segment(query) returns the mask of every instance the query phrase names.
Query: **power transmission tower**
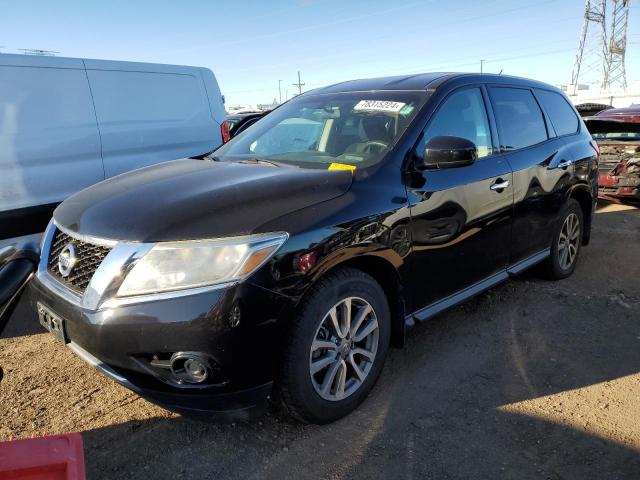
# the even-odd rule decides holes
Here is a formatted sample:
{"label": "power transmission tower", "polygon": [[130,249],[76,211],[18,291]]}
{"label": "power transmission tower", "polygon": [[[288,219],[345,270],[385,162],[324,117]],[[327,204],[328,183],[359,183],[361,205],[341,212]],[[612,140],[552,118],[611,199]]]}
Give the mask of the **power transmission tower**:
{"label": "power transmission tower", "polygon": [[625,91],[627,87],[625,65],[625,58],[627,38],[627,28],[629,12],[629,6],[630,0],[613,0],[612,15],[608,48],[602,85],[601,86],[602,91],[609,91],[618,84]]}
{"label": "power transmission tower", "polygon": [[298,81],[297,83],[293,83],[292,85],[297,87],[300,95],[302,92],[302,86],[305,86],[305,83],[301,83],[300,73],[298,70]]}
{"label": "power transmission tower", "polygon": [[572,74],[573,94],[575,95],[578,88],[579,81],[586,78],[592,72],[602,72],[606,70],[607,52],[606,17],[606,0],[586,0],[583,25]]}

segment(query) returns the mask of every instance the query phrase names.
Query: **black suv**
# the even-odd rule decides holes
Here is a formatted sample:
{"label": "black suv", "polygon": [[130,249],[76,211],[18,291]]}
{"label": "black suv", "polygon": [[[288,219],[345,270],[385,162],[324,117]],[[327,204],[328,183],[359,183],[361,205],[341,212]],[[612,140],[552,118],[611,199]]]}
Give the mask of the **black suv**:
{"label": "black suv", "polygon": [[297,96],[204,159],[176,161],[140,169],[97,184],[69,198],[58,207],[43,239],[41,260],[29,290],[42,324],[73,351],[120,383],[152,401],[178,411],[222,412],[240,419],[260,409],[273,391],[301,421],[323,423],[335,420],[355,409],[378,379],[390,345],[402,346],[406,326],[429,317],[541,262],[550,278],[562,279],[573,273],[581,247],[587,244],[597,195],[598,152],[581,119],[560,90],[539,82],[505,76],[436,73],[341,83]]}

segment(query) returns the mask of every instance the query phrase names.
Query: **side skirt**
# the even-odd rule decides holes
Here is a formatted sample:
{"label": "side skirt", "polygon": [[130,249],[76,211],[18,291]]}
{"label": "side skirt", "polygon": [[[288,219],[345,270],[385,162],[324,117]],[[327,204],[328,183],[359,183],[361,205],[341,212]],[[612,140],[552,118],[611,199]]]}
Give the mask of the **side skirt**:
{"label": "side skirt", "polygon": [[414,324],[414,321],[422,321],[434,316],[442,311],[462,302],[508,279],[509,277],[506,270],[495,274],[450,296],[436,302],[406,317],[405,322],[407,326]]}
{"label": "side skirt", "polygon": [[467,300],[518,274],[544,260],[550,255],[550,248],[544,250],[509,267],[504,271],[499,272],[450,296],[429,305],[405,318],[405,325],[410,326],[414,325],[415,321],[424,321],[451,307]]}
{"label": "side skirt", "polygon": [[523,260],[511,266],[507,270],[509,276],[515,276],[521,273],[525,270],[545,260],[550,254],[550,248],[548,248]]}

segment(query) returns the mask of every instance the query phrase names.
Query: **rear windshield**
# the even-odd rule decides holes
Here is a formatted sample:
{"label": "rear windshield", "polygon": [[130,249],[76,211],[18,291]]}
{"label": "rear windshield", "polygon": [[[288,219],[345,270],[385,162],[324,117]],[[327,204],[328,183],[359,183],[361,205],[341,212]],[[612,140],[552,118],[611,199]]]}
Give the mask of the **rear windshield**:
{"label": "rear windshield", "polygon": [[381,161],[405,131],[427,99],[427,92],[385,92],[354,92],[331,94],[307,95],[295,98],[273,111],[216,151],[212,157],[217,160],[228,161],[249,160],[288,163],[311,168],[327,168],[335,163],[359,168],[373,165]]}

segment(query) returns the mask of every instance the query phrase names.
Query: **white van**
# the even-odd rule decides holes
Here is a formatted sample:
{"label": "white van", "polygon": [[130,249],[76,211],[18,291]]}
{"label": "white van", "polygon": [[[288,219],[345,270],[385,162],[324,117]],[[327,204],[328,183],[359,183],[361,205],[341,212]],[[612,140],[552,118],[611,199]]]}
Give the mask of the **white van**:
{"label": "white van", "polygon": [[0,241],[43,231],[56,205],[75,192],[107,178],[139,167],[176,159],[203,155],[212,151],[222,143],[220,127],[225,118],[223,98],[214,75],[209,69],[196,67],[55,57],[0,54]]}

